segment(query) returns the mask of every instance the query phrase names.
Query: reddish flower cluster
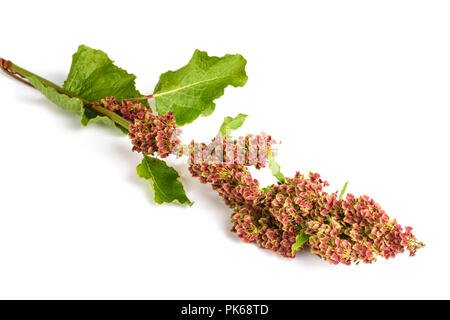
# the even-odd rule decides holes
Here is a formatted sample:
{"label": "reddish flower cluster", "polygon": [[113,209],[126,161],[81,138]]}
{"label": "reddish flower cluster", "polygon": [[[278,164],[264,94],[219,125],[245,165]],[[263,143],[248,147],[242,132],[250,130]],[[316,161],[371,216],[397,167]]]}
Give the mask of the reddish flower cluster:
{"label": "reddish flower cluster", "polygon": [[[255,136],[251,135],[234,140],[224,137],[216,137],[211,144],[197,144],[192,141],[189,147],[183,147],[175,135],[176,131],[176,123],[172,111],[160,116],[153,114],[149,106],[127,100],[119,101],[112,97],[101,100],[104,107],[119,114],[132,123],[129,129],[134,151],[166,157],[172,152],[177,153],[175,147],[183,148],[178,154],[189,152],[190,158],[190,173],[204,183],[209,183],[222,197],[227,205],[234,210],[231,219],[233,226],[231,230],[246,242],[255,242],[261,247],[277,252],[286,257],[294,257],[296,253],[292,248],[297,236],[302,233],[308,237],[307,245],[312,252],[333,264],[357,262],[371,263],[375,261],[377,256],[391,258],[407,249],[413,257],[417,249],[423,247],[423,243],[417,241],[409,226],[404,229],[394,220],[390,220],[388,216],[375,201],[366,196],[356,198],[349,193],[345,199],[339,199],[336,192],[329,194],[322,189],[329,184],[320,178],[319,174],[310,173],[308,178],[298,173],[292,178],[285,178],[284,182],[261,189],[257,180],[252,177],[247,167],[253,165],[258,169],[265,167],[267,163],[267,156],[274,142],[271,137],[264,134]],[[295,250],[303,250],[304,246]]]}
{"label": "reddish flower cluster", "polygon": [[423,244],[417,241],[408,226],[404,231],[395,220],[391,220],[378,204],[366,196],[356,198],[349,193],[345,200],[339,199],[336,193],[329,194],[322,189],[329,184],[321,180],[319,174],[310,174],[308,178],[298,173],[292,178],[286,178],[285,183],[273,185],[264,190],[260,189],[258,181],[253,178],[245,165],[227,164],[191,164],[189,169],[192,175],[200,178],[201,183],[210,183],[213,189],[218,191],[227,205],[234,209],[232,216],[233,230],[246,242],[256,242],[263,248],[270,249],[287,257],[293,257],[292,246],[296,241],[296,236],[302,231],[309,236],[308,245],[312,252],[334,264],[357,262],[373,263],[378,255],[388,259],[407,249],[412,256]]}
{"label": "reddish flower cluster", "polygon": [[321,180],[319,175],[310,173],[308,179],[298,172],[293,179],[287,177],[284,184],[273,186],[271,191],[267,192],[265,204],[273,216],[282,223],[284,229],[294,226],[298,230],[304,230],[309,237],[308,244],[312,252],[324,258],[331,263],[335,264],[340,263],[348,264],[361,261],[367,263],[376,262],[376,256],[381,256],[387,259],[393,257],[407,249],[412,257],[418,248],[423,247],[423,243],[418,242],[411,232],[412,228],[406,227],[404,232],[400,225],[395,220],[391,220],[384,210],[372,199],[366,196],[355,198],[352,194],[348,194],[346,199],[338,199],[337,193],[329,194],[322,189],[329,184]]}
{"label": "reddish flower cluster", "polygon": [[131,123],[129,130],[129,135],[132,140],[133,147],[133,151],[141,152],[146,155],[151,155],[156,154],[163,158],[167,157],[171,152],[180,142],[179,138],[176,135],[177,131],[175,118],[172,111],[162,115],[154,115],[150,107],[138,102],[134,102],[130,100],[117,101],[115,97],[107,97],[101,100],[104,107],[119,114]]}
{"label": "reddish flower cluster", "polygon": [[[259,182],[253,178],[247,168],[250,158],[252,163],[257,168],[264,168],[267,163],[267,153],[273,141],[270,136],[261,135],[256,137],[256,141],[264,141],[268,144],[260,144],[258,149],[265,157],[245,154],[244,158],[235,157],[236,162],[230,163],[220,162],[216,154],[212,154],[205,158],[203,163],[197,163],[193,160],[198,157],[198,153],[209,149],[205,144],[197,145],[197,149],[192,148],[191,159],[189,170],[194,177],[198,177],[202,183],[209,183],[222,197],[227,205],[235,210],[232,216],[233,226],[231,230],[246,242],[256,242],[263,248],[271,249],[285,256],[291,257],[291,248],[298,230],[293,226],[285,226],[266,208],[266,193],[259,186]],[[243,149],[249,151],[249,147],[248,138],[253,139],[255,136],[250,136],[240,140],[241,144],[235,141],[235,146],[247,146]],[[234,150],[235,156],[238,151]],[[191,146],[195,146],[192,141]],[[255,158],[257,163],[253,163]]]}
{"label": "reddish flower cluster", "polygon": [[213,189],[217,191],[222,197],[227,205],[234,209],[231,220],[233,224],[231,231],[236,233],[246,242],[255,242],[259,244],[261,248],[266,248],[278,252],[284,256],[291,257],[291,248],[295,240],[297,229],[293,226],[284,226],[265,206],[266,193],[260,188],[257,180],[252,178],[251,174],[245,166],[232,164],[195,164],[191,163],[189,169],[193,177],[198,177],[202,183],[210,183]]}

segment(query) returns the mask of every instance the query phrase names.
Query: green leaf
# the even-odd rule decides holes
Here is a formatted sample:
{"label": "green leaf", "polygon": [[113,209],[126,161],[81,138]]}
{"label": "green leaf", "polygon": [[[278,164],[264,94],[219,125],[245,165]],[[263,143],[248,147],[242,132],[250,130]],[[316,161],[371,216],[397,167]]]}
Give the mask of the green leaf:
{"label": "green leaf", "polygon": [[282,174],[280,170],[280,166],[275,160],[270,152],[269,152],[268,156],[269,160],[269,167],[273,173],[271,174],[279,180],[279,182],[283,183],[285,182],[285,178],[283,174]]}
{"label": "green leaf", "polygon": [[306,234],[305,233],[305,229],[302,229],[296,237],[296,242],[292,244],[291,251],[292,249],[292,255],[293,255],[309,240],[310,236]]}
{"label": "green leaf", "polygon": [[[109,96],[113,96],[120,100],[126,98],[134,98],[142,96],[135,87],[135,82],[136,76],[114,65],[112,60],[102,50],[96,50],[84,45],[80,45],[77,52],[73,55],[71,68],[67,79],[64,83],[63,88],[88,101],[93,102],[98,102],[103,98]],[[86,126],[89,122],[97,122],[104,123],[110,126],[116,126],[109,118],[101,115],[91,109],[83,115],[82,124]],[[124,127],[117,126],[120,129],[125,133],[128,133]],[[147,103],[144,99],[143,103]]]}
{"label": "green leaf", "polygon": [[186,204],[190,205],[194,204],[187,198],[182,183],[178,180],[179,176],[176,170],[171,167],[167,166],[166,162],[149,156],[145,156],[141,163],[137,167],[137,174],[143,178],[151,181],[154,190],[155,198],[154,197],[155,202],[159,204],[177,201],[181,204]]}
{"label": "green leaf", "polygon": [[71,68],[67,79],[64,83],[63,88],[90,102],[94,102],[99,101],[103,98],[109,96],[114,96],[119,100],[126,98],[134,98],[142,96],[135,87],[135,82],[136,76],[114,65],[112,60],[102,50],[96,50],[84,45],[80,45],[77,52],[73,56]]}
{"label": "green leaf", "polygon": [[348,180],[344,185],[340,193],[339,198],[340,199],[342,199],[344,195],[349,182]]}
{"label": "green leaf", "polygon": [[[68,96],[62,93],[59,93],[55,88],[49,87],[44,84],[37,78],[33,76],[27,78],[30,83],[47,98],[58,106],[68,111],[76,114],[81,116],[81,123],[86,126],[89,121],[102,123],[115,128],[116,124],[112,120],[105,116],[99,116],[92,110],[84,107],[84,104],[82,100],[78,98]],[[127,131],[126,129],[119,126],[118,125],[119,129]]]}
{"label": "green leaf", "polygon": [[223,124],[221,126],[219,131],[218,136],[222,136],[229,137],[231,134],[231,132],[241,127],[245,120],[248,115],[247,115],[240,113],[234,118],[230,117],[225,117],[224,120]]}
{"label": "green leaf", "polygon": [[169,71],[161,75],[158,83],[155,88],[153,95],[156,101],[156,108],[159,114],[163,114],[171,110],[173,111],[179,126],[192,122],[201,115],[208,116],[215,110],[215,104],[213,101],[224,94],[224,89],[229,85],[236,87],[243,86],[247,81],[247,76],[245,72],[246,61],[240,54],[232,55],[226,55],[222,57],[208,56],[206,52],[196,50],[191,59],[187,65],[175,71]]}
{"label": "green leaf", "polygon": [[73,98],[59,92],[53,88],[49,87],[45,85],[37,78],[33,76],[31,76],[26,79],[47,98],[55,104],[64,109],[70,112],[83,116],[85,108],[84,107],[83,101],[77,98]]}
{"label": "green leaf", "polygon": [[83,115],[81,121],[82,126],[86,126],[90,123],[101,123],[111,127],[116,127],[122,131],[122,133],[127,134],[129,133],[128,129],[121,126],[117,124],[109,118],[106,116],[100,115],[96,112],[90,109],[86,108],[85,107],[85,111]]}

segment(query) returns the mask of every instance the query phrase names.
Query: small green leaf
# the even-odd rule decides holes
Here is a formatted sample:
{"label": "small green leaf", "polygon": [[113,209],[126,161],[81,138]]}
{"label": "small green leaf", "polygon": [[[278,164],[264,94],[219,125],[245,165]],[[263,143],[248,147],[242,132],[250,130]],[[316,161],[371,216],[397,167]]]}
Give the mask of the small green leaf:
{"label": "small green leaf", "polygon": [[296,237],[296,242],[292,244],[292,249],[291,247],[292,253],[293,257],[295,253],[309,240],[310,236],[306,234],[305,233],[305,229],[302,229]]}
{"label": "small green leaf", "polygon": [[229,137],[231,134],[231,132],[241,127],[245,120],[248,115],[247,115],[240,113],[234,118],[230,117],[225,117],[223,123],[220,128],[218,135],[219,136]]}
{"label": "small green leaf", "polygon": [[153,95],[156,101],[156,108],[159,114],[163,114],[171,110],[173,111],[179,126],[192,122],[201,115],[208,116],[215,110],[215,104],[213,101],[224,94],[224,89],[229,85],[236,87],[244,86],[248,79],[245,70],[246,61],[240,54],[232,55],[226,55],[222,57],[209,56],[206,52],[196,50],[188,64],[181,68],[175,71],[169,71],[161,75],[158,83],[155,88]]}
{"label": "small green leaf", "polygon": [[344,195],[349,182],[348,180],[344,185],[340,193],[339,198],[339,199],[343,199],[343,197]]}
{"label": "small green leaf", "polygon": [[85,107],[85,111],[83,115],[81,121],[82,126],[86,126],[90,123],[101,123],[111,127],[116,127],[122,131],[122,133],[127,134],[129,133],[128,129],[121,126],[117,124],[109,118],[106,116],[100,115],[96,112],[90,109],[86,108]]}
{"label": "small green leaf", "polygon": [[276,177],[279,181],[279,182],[283,183],[285,182],[285,178],[283,174],[282,174],[280,170],[280,166],[275,160],[270,152],[269,152],[268,156],[269,160],[269,168],[271,169],[272,173],[272,175]]}
{"label": "small green leaf", "polygon": [[167,166],[166,162],[149,156],[145,156],[141,163],[137,167],[137,174],[141,177],[150,181],[151,181],[154,190],[155,202],[159,204],[177,201],[181,204],[186,204],[190,205],[194,204],[187,198],[182,183],[178,180],[179,176],[176,170],[171,167]]}
{"label": "small green leaf", "polygon": [[64,109],[70,112],[74,113],[78,115],[83,116],[85,109],[82,100],[77,98],[73,98],[59,92],[53,88],[49,87],[45,85],[37,78],[33,76],[27,78],[30,83],[47,98],[55,104]]}
{"label": "small green leaf", "polygon": [[[113,96],[120,100],[126,98],[134,98],[142,96],[135,87],[135,75],[131,74],[124,70],[114,65],[112,60],[110,60],[106,53],[100,50],[96,50],[84,45],[80,45],[77,52],[73,55],[71,68],[67,79],[64,83],[63,88],[68,91],[90,102],[98,102],[103,98],[109,96]],[[108,117],[103,116],[92,110],[89,110],[83,115],[82,124],[86,126],[89,122],[98,122],[106,124],[110,126],[117,126]],[[127,133],[126,129],[117,125],[122,132]],[[147,103],[145,99],[141,103]]]}
{"label": "small green leaf", "polygon": [[[44,84],[37,78],[33,76],[27,78],[30,83],[47,98],[54,103],[60,107],[68,111],[76,114],[81,116],[81,122],[85,127],[89,121],[102,123],[115,128],[116,124],[112,120],[105,116],[100,116],[96,114],[93,110],[84,107],[84,104],[82,100],[78,98],[70,97],[62,93],[59,93],[55,88],[49,87]],[[126,133],[127,129],[117,126],[121,130]]]}

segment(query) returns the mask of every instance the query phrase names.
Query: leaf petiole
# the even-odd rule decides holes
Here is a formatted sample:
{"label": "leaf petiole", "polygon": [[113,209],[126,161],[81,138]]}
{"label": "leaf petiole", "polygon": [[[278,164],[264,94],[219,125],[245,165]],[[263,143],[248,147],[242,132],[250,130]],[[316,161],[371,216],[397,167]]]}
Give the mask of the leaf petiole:
{"label": "leaf petiole", "polygon": [[34,87],[28,80],[29,77],[34,77],[46,86],[54,89],[58,92],[72,98],[76,98],[81,100],[86,108],[89,108],[98,113],[102,115],[106,116],[119,125],[123,127],[128,129],[131,123],[117,114],[103,107],[97,102],[90,102],[76,95],[71,92],[66,90],[50,81],[35,74],[19,66],[8,60],[0,58],[0,68],[8,75],[34,88]]}

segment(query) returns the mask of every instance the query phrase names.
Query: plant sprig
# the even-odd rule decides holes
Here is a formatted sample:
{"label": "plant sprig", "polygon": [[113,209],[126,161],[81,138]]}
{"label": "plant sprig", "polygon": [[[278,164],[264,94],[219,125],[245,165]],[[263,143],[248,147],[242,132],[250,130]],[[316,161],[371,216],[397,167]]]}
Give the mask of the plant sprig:
{"label": "plant sprig", "polygon": [[[409,226],[403,229],[395,220],[391,220],[378,204],[366,196],[356,197],[349,193],[344,200],[348,181],[339,193],[328,193],[322,190],[329,184],[316,173],[310,173],[308,177],[297,172],[293,178],[285,177],[273,155],[271,136],[264,135],[240,137],[227,146],[232,132],[242,126],[247,115],[240,113],[235,117],[226,117],[213,143],[186,146],[176,134],[179,127],[192,122],[200,116],[208,116],[216,109],[215,100],[223,95],[228,86],[241,87],[248,81],[245,70],[246,60],[238,54],[215,57],[197,49],[188,63],[177,70],[167,72],[161,75],[153,93],[141,94],[135,87],[135,76],[120,68],[102,51],[81,45],[73,56],[70,71],[64,84],[60,86],[9,61],[0,58],[0,68],[10,76],[38,90],[48,99],[60,107],[79,116],[82,124],[101,123],[119,129],[131,138],[134,150],[143,153],[143,161],[137,165],[136,172],[140,177],[149,181],[154,191],[154,201],[159,204],[176,202],[190,206],[194,203],[188,198],[177,171],[168,165],[164,159],[170,154],[178,156],[189,155],[189,172],[203,183],[210,183],[233,211],[232,220],[233,230],[245,241],[258,243],[260,247],[270,249],[288,257],[293,257],[307,245],[311,251],[333,264],[357,262],[373,263],[378,255],[388,259],[407,249],[412,256],[424,245],[415,238]],[[253,165],[258,169],[265,167],[267,163],[278,182],[262,189],[246,167]],[[197,151],[208,160],[198,163],[194,160]],[[147,99],[155,99],[156,113],[149,106]],[[221,160],[224,155],[235,157],[231,162]],[[209,149],[217,143],[217,149]],[[261,160],[260,153],[265,155]]]}

